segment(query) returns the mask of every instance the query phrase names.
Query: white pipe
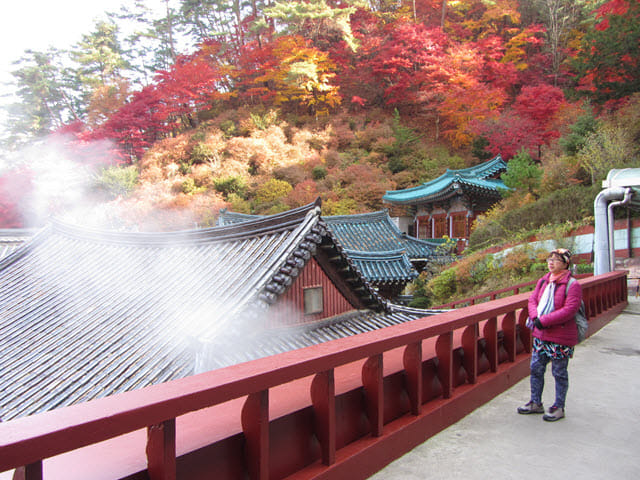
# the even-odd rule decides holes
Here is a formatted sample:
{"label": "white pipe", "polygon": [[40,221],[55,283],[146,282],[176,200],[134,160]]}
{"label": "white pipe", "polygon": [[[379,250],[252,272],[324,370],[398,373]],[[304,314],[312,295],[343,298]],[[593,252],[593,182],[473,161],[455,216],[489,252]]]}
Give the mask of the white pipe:
{"label": "white pipe", "polygon": [[615,235],[614,215],[613,211],[615,207],[623,205],[630,201],[632,192],[630,188],[626,188],[625,191],[623,200],[611,202],[607,207],[608,227],[609,260],[609,271],[615,271],[615,246],[614,233]]}
{"label": "white pipe", "polygon": [[609,228],[607,205],[612,201],[616,201],[623,199],[628,189],[620,187],[614,187],[602,190],[597,196],[594,202],[595,225],[594,240],[594,274],[599,275],[611,271],[611,267],[608,230]]}

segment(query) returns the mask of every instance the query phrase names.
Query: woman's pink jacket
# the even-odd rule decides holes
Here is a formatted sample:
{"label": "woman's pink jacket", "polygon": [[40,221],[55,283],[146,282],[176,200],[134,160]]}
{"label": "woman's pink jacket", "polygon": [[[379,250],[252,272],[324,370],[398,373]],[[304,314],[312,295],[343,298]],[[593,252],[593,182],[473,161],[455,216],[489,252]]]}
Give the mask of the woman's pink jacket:
{"label": "woman's pink jacket", "polygon": [[[556,281],[554,300],[555,310],[540,317],[540,322],[546,328],[542,329],[534,328],[533,333],[534,337],[562,345],[573,346],[578,343],[577,327],[574,318],[580,306],[582,295],[581,285],[577,281],[573,281],[567,292],[567,284],[571,275],[568,270],[565,275]],[[546,273],[538,282],[528,301],[528,309],[529,317],[533,319],[538,316],[537,309],[538,303],[549,281],[550,273]]]}

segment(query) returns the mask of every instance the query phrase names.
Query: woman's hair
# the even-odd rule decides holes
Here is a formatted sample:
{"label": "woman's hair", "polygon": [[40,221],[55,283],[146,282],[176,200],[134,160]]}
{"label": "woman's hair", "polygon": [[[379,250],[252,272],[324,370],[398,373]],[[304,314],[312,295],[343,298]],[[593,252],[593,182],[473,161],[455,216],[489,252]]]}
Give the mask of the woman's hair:
{"label": "woman's hair", "polygon": [[551,256],[555,256],[558,258],[567,265],[568,269],[571,264],[571,260],[572,252],[567,249],[561,248],[557,248],[559,249],[552,250],[549,255],[551,258]]}

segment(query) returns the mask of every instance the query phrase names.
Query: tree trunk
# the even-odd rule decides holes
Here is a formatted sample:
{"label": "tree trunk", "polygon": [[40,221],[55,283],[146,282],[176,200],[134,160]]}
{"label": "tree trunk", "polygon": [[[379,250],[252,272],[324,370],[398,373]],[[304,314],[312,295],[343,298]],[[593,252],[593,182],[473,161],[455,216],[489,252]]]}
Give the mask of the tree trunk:
{"label": "tree trunk", "polygon": [[447,0],[443,0],[442,4],[441,21],[441,28],[444,29],[445,24],[446,10],[447,4]]}

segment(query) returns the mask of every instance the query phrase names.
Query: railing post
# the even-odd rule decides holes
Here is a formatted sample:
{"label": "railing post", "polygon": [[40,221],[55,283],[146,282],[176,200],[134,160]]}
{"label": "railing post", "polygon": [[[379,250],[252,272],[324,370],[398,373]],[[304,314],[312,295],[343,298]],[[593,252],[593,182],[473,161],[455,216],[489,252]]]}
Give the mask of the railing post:
{"label": "railing post", "polygon": [[31,464],[24,466],[16,468],[13,476],[13,480],[43,480],[43,468],[42,461],[38,461]]}
{"label": "railing post", "polygon": [[147,426],[147,442],[146,449],[148,468],[148,473],[150,480],[176,480],[176,436],[175,419],[170,419],[159,424]]}
{"label": "railing post", "polygon": [[519,335],[524,347],[525,353],[531,353],[532,339],[531,330],[526,326],[526,322],[528,318],[528,310],[526,306],[525,308],[521,309],[518,318]]}
{"label": "railing post", "polygon": [[507,353],[509,362],[514,362],[516,358],[516,331],[515,312],[508,312],[504,317],[502,322],[503,338],[505,349]]}
{"label": "railing post", "polygon": [[316,423],[316,433],[320,442],[322,459],[323,465],[331,465],[335,463],[336,453],[336,420],[335,387],[334,370],[332,369],[327,371],[321,372],[315,375],[311,385],[311,397],[315,412]]}
{"label": "railing post", "polygon": [[438,359],[438,372],[442,387],[443,398],[451,398],[453,391],[453,332],[451,331],[439,336],[436,342],[436,352]]}
{"label": "railing post", "polygon": [[383,432],[384,414],[384,400],[383,377],[383,358],[382,354],[377,354],[367,359],[362,369],[362,379],[364,388],[366,395],[366,400],[368,417],[371,424],[372,435],[376,437],[381,436]]}
{"label": "railing post", "polygon": [[474,385],[477,381],[478,371],[478,324],[474,322],[474,324],[467,326],[463,332],[462,339],[462,346],[464,354],[463,361],[464,366],[467,376],[467,382]]}
{"label": "railing post", "polygon": [[420,415],[422,408],[423,387],[422,364],[422,341],[407,345],[404,351],[403,360],[404,368],[406,373],[407,387],[412,415]]}
{"label": "railing post", "polygon": [[246,442],[246,461],[249,478],[253,480],[269,480],[269,390],[264,390],[259,392],[248,395],[242,410],[241,419],[243,431]]}
{"label": "railing post", "polygon": [[494,317],[487,320],[483,330],[483,335],[486,342],[486,352],[490,367],[491,372],[497,372],[498,360],[498,352],[497,329],[497,318]]}

